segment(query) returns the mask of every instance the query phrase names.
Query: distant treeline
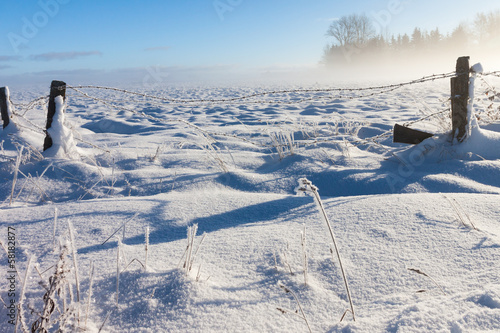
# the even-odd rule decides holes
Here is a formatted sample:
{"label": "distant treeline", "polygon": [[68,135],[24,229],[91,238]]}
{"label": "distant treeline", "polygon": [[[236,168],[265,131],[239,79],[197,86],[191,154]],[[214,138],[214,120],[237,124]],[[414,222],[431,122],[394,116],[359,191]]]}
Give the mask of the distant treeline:
{"label": "distant treeline", "polygon": [[451,33],[443,34],[437,29],[426,31],[416,27],[411,35],[406,34],[390,35],[377,33],[374,22],[369,16],[355,14],[342,17],[331,24],[326,35],[334,38],[334,43],[326,46],[322,60],[326,65],[334,67],[339,65],[344,66],[351,64],[357,66],[363,63],[368,66],[381,62],[391,63],[404,61],[404,59],[412,59],[416,56],[431,60],[434,56],[446,54],[460,56],[476,50],[491,53],[496,52],[500,58],[500,11],[496,11],[485,14],[478,14],[472,23],[463,23],[457,26]]}

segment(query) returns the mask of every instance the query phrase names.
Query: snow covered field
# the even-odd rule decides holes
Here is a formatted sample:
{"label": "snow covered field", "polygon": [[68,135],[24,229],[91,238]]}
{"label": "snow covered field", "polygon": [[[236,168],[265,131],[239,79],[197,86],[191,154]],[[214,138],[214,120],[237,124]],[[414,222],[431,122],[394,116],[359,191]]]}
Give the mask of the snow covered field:
{"label": "snow covered field", "polygon": [[[40,154],[44,136],[39,129],[45,125],[45,104],[26,112],[26,106],[15,105],[17,130],[1,131],[0,178],[0,239],[7,251],[1,251],[0,295],[5,305],[22,303],[24,322],[29,327],[42,315],[45,294],[61,253],[59,243],[68,245],[63,274],[51,281],[67,293],[51,293],[55,306],[50,313],[51,332],[66,319],[67,329],[79,314],[80,326],[92,332],[201,332],[308,332],[308,324],[313,332],[491,332],[500,331],[500,205],[500,101],[482,79],[477,81],[475,107],[480,122],[468,142],[458,145],[449,144],[449,78],[384,90],[313,92],[291,90],[326,88],[322,84],[225,87],[176,86],[157,88],[128,87],[132,90],[171,99],[229,99],[276,90],[289,91],[223,102],[175,103],[109,90],[83,88],[67,91],[66,121],[78,147],[67,147],[67,158],[50,150]],[[294,193],[299,179],[305,177],[317,186],[337,240],[352,297],[356,318],[349,313],[340,321],[349,304],[337,258],[331,255],[331,238],[312,197]],[[415,147],[392,142],[392,128],[395,122],[439,134]],[[26,103],[49,92],[45,90],[10,91],[14,103]],[[15,274],[11,282],[7,241],[15,239]],[[2,304],[0,314],[2,331],[13,332],[8,309]],[[188,250],[187,230],[196,226],[197,234]],[[483,80],[500,89],[500,79],[490,75]],[[369,87],[369,82],[337,85],[345,88]],[[70,229],[77,249],[75,268]],[[189,272],[182,266],[187,260],[193,266]],[[31,271],[23,284],[30,259]],[[149,247],[145,252],[147,229]]]}

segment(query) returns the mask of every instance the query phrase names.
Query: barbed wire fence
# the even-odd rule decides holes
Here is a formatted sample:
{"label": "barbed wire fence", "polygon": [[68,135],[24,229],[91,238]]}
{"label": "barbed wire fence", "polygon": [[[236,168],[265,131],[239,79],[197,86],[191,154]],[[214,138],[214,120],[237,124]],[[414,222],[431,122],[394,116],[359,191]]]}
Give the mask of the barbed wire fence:
{"label": "barbed wire fence", "polygon": [[[369,137],[357,134],[367,123],[343,117],[335,105],[351,100],[361,100],[370,105],[376,104],[383,100],[400,107],[406,102],[397,98],[379,99],[375,97],[403,89],[396,95],[414,99],[411,105],[415,106],[419,103],[425,106],[420,115],[416,111],[403,126],[410,126],[427,121],[433,122],[446,120],[442,127],[444,132],[451,122],[451,97],[441,96],[429,106],[424,102],[419,89],[412,89],[417,85],[456,77],[458,72],[449,72],[395,84],[361,87],[268,90],[244,94],[240,88],[229,93],[240,95],[227,98],[169,98],[164,96],[113,87],[81,85],[65,85],[59,89],[66,88],[65,95],[76,102],[67,104],[66,114],[75,111],[75,118],[69,121],[70,126],[83,109],[91,109],[95,106],[104,106],[105,113],[101,107],[85,124],[92,124],[92,120],[109,118],[108,111],[115,114],[111,120],[116,120],[116,115],[121,114],[129,121],[144,119],[156,124],[178,124],[192,131],[179,139],[184,142],[173,142],[173,146],[203,149],[207,154],[207,158],[224,174],[228,173],[228,155],[222,155],[225,149],[231,154],[225,145],[224,138],[242,142],[255,146],[260,151],[269,151],[280,158],[294,154],[300,148],[318,145],[320,157],[327,163],[336,163],[331,154],[339,153],[350,159],[350,147],[380,151],[381,159],[394,155],[394,147],[388,141],[393,134],[392,128]],[[62,167],[51,164],[46,168],[56,169],[66,175],[64,179],[81,190],[79,200],[88,197],[99,197],[113,195],[116,181],[114,169],[121,156],[114,146],[109,147],[101,141],[94,141],[92,135],[80,134],[79,127],[76,123],[72,129],[74,138],[82,148],[94,148],[93,152],[82,157],[82,162],[94,165],[99,174],[86,180],[75,177]],[[4,142],[0,142],[0,161],[15,165],[17,159],[22,158],[21,164],[45,159],[38,147],[34,147],[33,141],[42,140],[47,134],[46,124],[41,122],[51,95],[43,95],[25,103],[16,103],[10,98],[15,125],[34,134],[27,142],[13,135],[11,141],[22,154],[4,150]],[[307,117],[284,116],[275,121],[270,114],[268,122],[254,122],[246,124],[234,116],[241,126],[237,129],[230,127],[226,132],[197,119],[192,121],[189,110],[207,114],[215,107],[234,106],[238,108],[250,104],[258,105],[251,111],[265,111],[269,106],[280,112],[280,106],[295,105],[294,109],[303,110],[311,107],[329,111],[325,117],[312,114]],[[489,78],[500,78],[500,71],[477,75],[475,103],[480,107],[476,115],[481,122],[491,122],[500,121],[500,89],[495,86],[500,81],[490,82]],[[41,176],[33,176],[28,173],[22,186],[15,198],[17,200],[25,188],[33,187],[25,199],[29,202],[32,193],[38,193],[42,200],[52,200],[49,194],[38,188]],[[118,185],[130,194],[133,188],[124,175],[123,184]],[[159,144],[154,155],[144,157],[154,161],[162,152]],[[177,173],[173,172],[170,180],[172,189],[176,185]],[[215,92],[205,89],[202,93],[212,96]],[[334,147],[336,153],[326,151],[326,147]],[[107,175],[103,168],[110,168],[111,176]],[[94,127],[106,134],[107,128]],[[170,91],[162,91],[158,94],[173,93]],[[88,104],[81,100],[93,101]],[[477,87],[479,81],[482,88]],[[180,94],[177,90],[173,95]],[[168,127],[174,129],[178,126]]]}
{"label": "barbed wire fence", "polygon": [[[338,99],[349,100],[369,98],[389,93],[402,88],[415,85],[454,77],[461,74],[454,71],[445,73],[426,76],[419,79],[393,84],[363,87],[292,89],[273,90],[226,98],[171,98],[113,87],[88,85],[67,85],[61,88],[68,89],[74,92],[74,96],[80,96],[94,101],[114,110],[125,111],[157,123],[180,123],[204,135],[215,142],[214,137],[232,137],[262,147],[268,145],[259,143],[241,136],[207,130],[182,118],[167,119],[154,116],[135,107],[128,107],[118,104],[123,103],[123,99],[111,99],[107,97],[99,97],[91,93],[97,91],[110,92],[126,96],[137,105],[144,103],[162,106],[171,105],[182,105],[203,106],[249,104],[272,105],[297,105],[305,103],[325,103]],[[39,134],[46,134],[46,129],[29,119],[27,115],[32,110],[43,108],[47,103],[50,95],[44,95],[25,103],[14,103],[10,98],[10,102],[14,107],[13,113],[22,123],[16,122],[17,126]],[[495,99],[500,99],[500,91],[487,81],[486,77],[495,77],[500,78],[500,70],[479,74],[482,84],[486,87],[483,93],[490,103],[484,107],[483,114],[491,120],[500,120],[500,107],[495,106]],[[363,139],[353,138],[348,143],[357,146],[367,144],[376,144],[392,135],[392,129],[372,137]],[[410,126],[437,117],[441,117],[445,114],[450,112],[450,107],[448,106],[441,110],[433,112],[418,119],[405,122],[403,126]],[[314,139],[296,141],[296,143],[305,146],[331,141],[331,139],[323,138],[312,138]],[[109,152],[109,149],[100,147],[77,136],[76,140],[105,152]],[[281,94],[280,100],[275,98]],[[289,97],[290,93],[296,97]],[[264,99],[268,97],[274,97],[271,99]]]}

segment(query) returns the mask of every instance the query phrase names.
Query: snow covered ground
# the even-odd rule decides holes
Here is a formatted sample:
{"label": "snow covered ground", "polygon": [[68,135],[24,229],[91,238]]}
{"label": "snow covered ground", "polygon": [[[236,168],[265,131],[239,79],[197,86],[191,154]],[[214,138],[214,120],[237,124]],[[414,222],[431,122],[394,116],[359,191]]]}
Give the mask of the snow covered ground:
{"label": "snow covered ground", "polygon": [[[62,151],[42,151],[45,104],[26,111],[26,105],[14,105],[16,129],[1,130],[0,179],[0,239],[6,251],[2,250],[0,287],[2,331],[13,332],[7,305],[21,303],[26,327],[37,321],[54,330],[65,321],[67,332],[77,316],[90,332],[308,332],[308,324],[313,332],[494,332],[500,330],[500,209],[498,202],[500,191],[500,99],[492,95],[492,88],[500,86],[500,79],[489,76],[477,81],[475,107],[479,122],[468,141],[460,145],[449,143],[449,78],[409,85],[381,93],[373,91],[309,92],[291,90],[326,88],[322,84],[225,87],[178,86],[133,90],[168,99],[228,99],[275,90],[288,90],[278,94],[266,94],[226,102],[174,103],[115,91],[84,88],[67,92],[66,124],[72,131],[54,131],[74,138],[75,145],[66,145]],[[294,190],[303,176],[317,186],[334,231],[349,284],[356,321],[350,312],[340,321],[349,304],[338,261],[331,253],[331,238],[311,196],[298,195]],[[438,134],[415,147],[393,143],[391,130],[395,122]],[[11,91],[13,103],[25,103],[48,92],[37,90]],[[15,274],[8,263],[10,240],[15,244]],[[197,233],[188,249],[188,228],[196,226]],[[372,83],[349,83],[345,87],[369,87]],[[75,269],[70,229],[77,249]],[[50,278],[53,286],[64,292],[50,294]],[[46,292],[45,318],[50,313],[49,324],[42,320]],[[183,266],[186,260],[193,264],[189,272]],[[65,271],[55,275],[57,262]],[[30,273],[23,284],[30,259]],[[304,274],[304,252],[308,268]],[[59,243],[66,246],[62,256]]]}

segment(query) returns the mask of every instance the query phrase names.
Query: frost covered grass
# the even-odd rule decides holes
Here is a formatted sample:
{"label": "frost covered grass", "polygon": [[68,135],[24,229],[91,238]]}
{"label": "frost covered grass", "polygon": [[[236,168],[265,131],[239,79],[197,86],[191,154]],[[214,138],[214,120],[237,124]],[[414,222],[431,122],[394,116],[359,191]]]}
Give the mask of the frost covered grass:
{"label": "frost covered grass", "polygon": [[10,198],[10,203],[8,204],[12,205],[14,198],[14,193],[20,166],[22,156],[23,148],[25,148],[21,146],[18,155],[16,159],[14,171],[14,175],[13,177],[11,193]]}
{"label": "frost covered grass", "polygon": [[318,192],[318,188],[305,178],[299,179],[299,185],[296,190],[299,193],[308,193],[312,195],[317,206],[322,220],[324,221],[326,225],[334,247],[336,256],[338,260],[339,265],[342,275],[347,295],[349,301],[350,309],[346,310],[342,316],[340,321],[342,321],[345,316],[347,312],[351,312],[352,318],[355,322],[355,313],[352,299],[347,278],[342,261],[338,245],[336,240],[334,234],[330,221],[327,215],[320,197]]}
{"label": "frost covered grass", "polygon": [[[187,229],[187,245],[183,255],[181,259],[182,264],[182,268],[184,271],[186,276],[188,276],[192,270],[194,262],[203,242],[205,238],[206,234],[204,233],[198,243],[195,247],[195,241],[196,235],[198,228],[198,224],[191,225]],[[199,281],[200,278],[201,264],[200,265],[196,277],[196,281]]]}
{"label": "frost covered grass", "polygon": [[[117,109],[72,92],[68,94],[64,124],[72,132],[77,149],[64,157],[39,152],[43,136],[31,123],[43,127],[43,110],[15,111],[20,126],[17,134],[0,132],[0,217],[0,238],[4,250],[0,258],[1,269],[8,268],[7,227],[16,229],[16,303],[22,300],[24,329],[30,331],[33,324],[73,331],[77,328],[91,332],[194,332],[297,332],[492,331],[500,330],[500,289],[498,253],[500,246],[498,195],[500,191],[500,126],[493,120],[500,101],[476,88],[474,111],[479,118],[469,140],[460,146],[451,144],[440,117],[428,116],[442,111],[449,92],[448,82],[433,82],[366,98],[339,98],[318,92],[318,99],[294,104],[240,102],[233,104],[172,105],[117,97],[106,91],[89,91],[89,95],[116,101]],[[233,97],[266,90],[262,87],[221,89],[168,87],[155,93],[177,98],[206,98]],[[411,147],[392,143],[391,131],[395,121],[437,134],[420,145]],[[305,178],[320,189],[321,199],[296,196],[297,180]],[[5,319],[9,288],[0,280],[0,317]],[[31,92],[14,92],[13,100],[26,102],[37,95]],[[268,97],[272,101],[303,97],[291,95]],[[284,133],[273,141],[269,133]],[[500,84],[488,79],[492,88]],[[16,169],[19,177],[12,183]]]}
{"label": "frost covered grass", "polygon": [[310,333],[312,333],[311,327],[298,298],[294,292],[282,284],[278,285],[285,293],[290,294],[291,294],[295,301],[296,301],[299,311],[293,311],[280,308],[276,308],[284,314],[290,313],[296,315],[305,322]]}

